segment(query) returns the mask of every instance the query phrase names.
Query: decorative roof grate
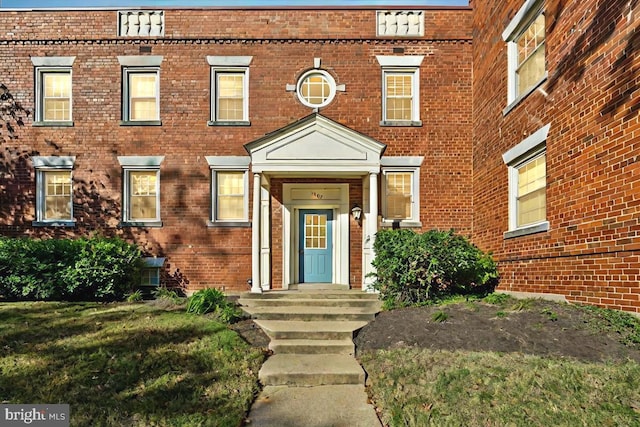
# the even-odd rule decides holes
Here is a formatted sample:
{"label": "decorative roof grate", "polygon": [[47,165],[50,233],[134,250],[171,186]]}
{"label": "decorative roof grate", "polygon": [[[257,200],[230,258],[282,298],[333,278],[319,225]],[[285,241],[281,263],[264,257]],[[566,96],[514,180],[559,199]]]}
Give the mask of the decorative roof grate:
{"label": "decorative roof grate", "polygon": [[377,36],[383,36],[408,37],[424,35],[424,15],[423,11],[413,10],[408,11],[377,11]]}
{"label": "decorative roof grate", "polygon": [[143,37],[164,36],[164,11],[118,11],[118,36],[129,37]]}

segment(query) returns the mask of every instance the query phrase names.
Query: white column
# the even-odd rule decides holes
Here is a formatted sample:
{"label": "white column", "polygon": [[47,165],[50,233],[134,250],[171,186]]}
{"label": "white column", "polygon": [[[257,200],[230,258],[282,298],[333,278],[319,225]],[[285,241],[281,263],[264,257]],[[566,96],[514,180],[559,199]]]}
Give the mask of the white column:
{"label": "white column", "polygon": [[260,270],[260,227],[261,223],[260,219],[261,201],[261,178],[259,173],[254,173],[253,178],[253,205],[252,228],[252,280],[251,293],[262,293]]}
{"label": "white column", "polygon": [[371,285],[375,279],[368,277],[368,274],[374,272],[374,268],[372,262],[375,256],[374,249],[375,234],[377,233],[378,225],[378,173],[371,173],[369,176],[369,208],[367,214],[365,235],[364,256],[365,262],[363,274],[364,274],[364,282],[363,291],[369,292],[373,292]]}

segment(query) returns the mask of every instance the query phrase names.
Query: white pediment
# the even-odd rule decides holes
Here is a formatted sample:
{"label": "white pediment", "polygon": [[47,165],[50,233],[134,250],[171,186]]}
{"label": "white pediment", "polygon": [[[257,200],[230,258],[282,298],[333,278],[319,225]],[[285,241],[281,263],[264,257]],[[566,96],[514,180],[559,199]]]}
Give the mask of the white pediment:
{"label": "white pediment", "polygon": [[269,134],[244,146],[251,155],[252,171],[257,172],[282,172],[315,173],[319,172],[346,173],[366,173],[380,171],[380,158],[386,146],[377,141],[318,114],[314,114]]}

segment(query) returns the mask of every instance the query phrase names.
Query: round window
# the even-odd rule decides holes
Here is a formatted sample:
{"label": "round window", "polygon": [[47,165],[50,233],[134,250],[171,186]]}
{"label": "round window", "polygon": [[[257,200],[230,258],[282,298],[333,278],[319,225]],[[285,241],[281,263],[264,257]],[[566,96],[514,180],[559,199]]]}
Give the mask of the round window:
{"label": "round window", "polygon": [[297,89],[297,93],[300,100],[304,105],[314,108],[323,107],[329,104],[335,96],[336,88],[335,82],[331,75],[324,71],[320,70],[313,70],[302,75],[298,83]]}

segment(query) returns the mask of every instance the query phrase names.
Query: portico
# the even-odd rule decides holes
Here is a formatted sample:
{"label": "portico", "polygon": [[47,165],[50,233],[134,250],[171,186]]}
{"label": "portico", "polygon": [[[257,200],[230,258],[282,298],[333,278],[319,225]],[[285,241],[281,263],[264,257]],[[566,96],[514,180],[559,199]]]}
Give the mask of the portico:
{"label": "portico", "polygon": [[[270,289],[288,289],[292,285],[304,285],[313,282],[339,283],[367,290],[367,273],[372,272],[373,242],[378,226],[378,181],[385,145],[319,114],[315,113],[245,145],[251,157],[251,171],[253,175],[252,262],[252,292],[257,293]],[[361,234],[361,257],[351,256],[353,235]],[[362,208],[362,216],[358,222],[350,216],[354,204]],[[354,270],[359,270],[358,283],[354,283]],[[360,259],[362,264],[355,268],[353,259]],[[353,228],[360,226],[360,234]]]}

